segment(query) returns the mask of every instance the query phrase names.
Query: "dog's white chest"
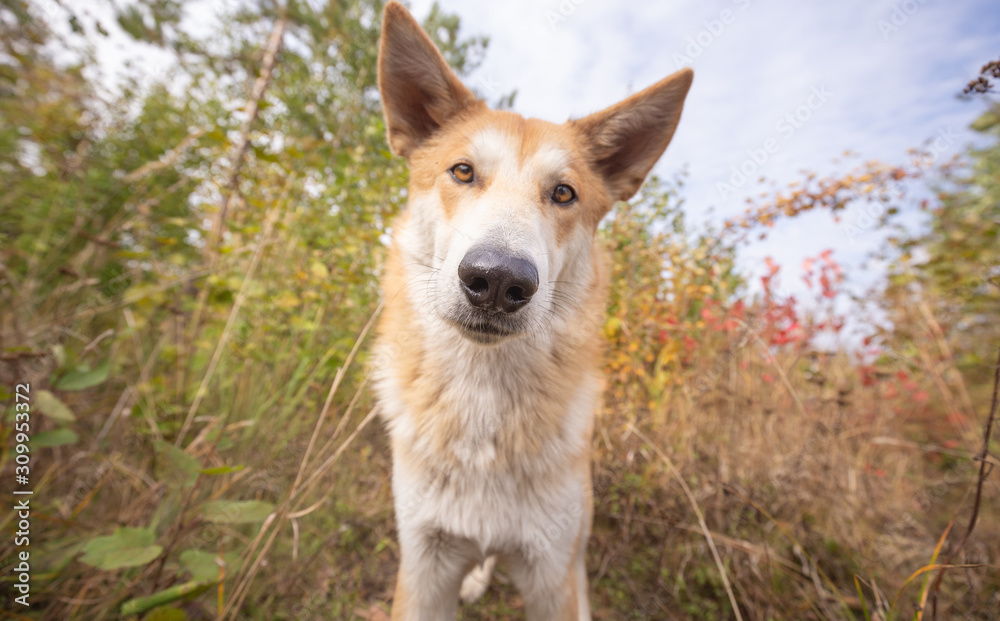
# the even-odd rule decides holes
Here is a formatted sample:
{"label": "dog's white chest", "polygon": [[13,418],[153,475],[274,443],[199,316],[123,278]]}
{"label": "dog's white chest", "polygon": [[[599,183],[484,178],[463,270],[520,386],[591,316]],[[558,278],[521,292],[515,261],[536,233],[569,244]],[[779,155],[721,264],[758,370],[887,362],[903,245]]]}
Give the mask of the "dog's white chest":
{"label": "dog's white chest", "polygon": [[548,481],[539,488],[509,472],[491,472],[487,469],[456,470],[434,479],[423,479],[402,468],[395,468],[393,485],[401,529],[435,530],[472,542],[484,557],[493,553],[516,551],[533,555],[542,554],[561,539],[574,535],[587,502],[585,482],[574,476]]}
{"label": "dog's white chest", "polygon": [[[393,487],[400,527],[407,529],[436,529],[473,542],[483,554],[515,549],[532,554],[542,554],[555,543],[576,534],[582,513],[586,510],[589,470],[573,471],[571,457],[584,448],[597,390],[596,381],[584,381],[561,415],[561,432],[550,439],[533,455],[519,455],[511,462],[509,447],[504,444],[520,433],[530,433],[530,429],[511,429],[506,423],[515,418],[527,416],[510,387],[485,375],[476,382],[468,382],[463,393],[446,395],[462,405],[454,434],[445,445],[451,459],[437,468],[412,469],[406,460],[394,459]],[[431,463],[435,461],[430,441],[420,436],[410,414],[403,410],[394,420],[392,431],[396,446],[402,445]]]}

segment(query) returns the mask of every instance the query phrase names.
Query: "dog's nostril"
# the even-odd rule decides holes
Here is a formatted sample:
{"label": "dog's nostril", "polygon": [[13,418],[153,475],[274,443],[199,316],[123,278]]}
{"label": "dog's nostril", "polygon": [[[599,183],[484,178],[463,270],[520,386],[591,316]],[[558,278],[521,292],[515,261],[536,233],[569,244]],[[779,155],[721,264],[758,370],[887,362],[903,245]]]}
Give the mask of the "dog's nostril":
{"label": "dog's nostril", "polygon": [[474,306],[492,312],[512,313],[525,306],[536,292],[538,284],[537,270],[531,261],[485,248],[473,248],[468,252],[459,265],[458,272],[460,286],[469,302]]}
{"label": "dog's nostril", "polygon": [[489,288],[489,284],[485,278],[477,278],[472,279],[472,282],[467,285],[472,292],[478,294],[487,292]]}

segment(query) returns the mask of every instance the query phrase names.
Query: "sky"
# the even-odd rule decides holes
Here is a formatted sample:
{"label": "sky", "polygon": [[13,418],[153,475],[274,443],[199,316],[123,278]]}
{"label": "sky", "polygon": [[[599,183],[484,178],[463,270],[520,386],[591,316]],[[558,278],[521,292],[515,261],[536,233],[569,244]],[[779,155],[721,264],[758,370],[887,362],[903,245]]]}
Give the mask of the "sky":
{"label": "sky", "polygon": [[[706,217],[718,222],[745,210],[745,198],[761,193],[760,175],[784,185],[801,177],[800,170],[844,171],[831,161],[848,150],[889,163],[906,163],[908,148],[934,143],[941,158],[960,153],[973,138],[968,126],[984,109],[983,101],[962,101],[956,97],[987,61],[1000,57],[1000,3],[995,0],[950,1],[820,0],[693,0],[613,2],[606,0],[507,0],[503,2],[440,1],[442,8],[461,16],[462,34],[491,37],[484,63],[466,79],[475,89],[500,95],[517,89],[514,109],[524,115],[558,122],[602,109],[688,65],[696,75],[677,133],[654,171],[667,178],[686,168],[685,209],[694,222]],[[848,280],[859,291],[874,282],[879,266],[862,267],[864,260],[882,241],[881,233],[856,226],[865,216],[859,209],[845,211],[838,225],[828,214],[809,214],[779,223],[767,239],[743,250],[741,265],[747,274],[762,274],[764,257],[770,256],[783,266],[784,290],[799,290],[801,260],[829,248],[845,266]],[[428,15],[432,1],[416,0],[410,5],[418,19]],[[734,167],[753,171],[750,182],[732,183]],[[800,115],[795,125],[780,122],[788,113]],[[775,152],[760,155],[765,143]]]}
{"label": "sky", "polygon": [[[516,89],[515,110],[527,116],[559,122],[600,110],[686,66],[696,73],[678,131],[654,171],[666,179],[686,170],[683,196],[689,220],[720,222],[745,210],[745,198],[761,193],[760,176],[783,186],[802,177],[801,171],[845,172],[845,164],[832,162],[847,150],[891,164],[907,163],[907,149],[932,144],[940,158],[962,153],[974,136],[967,126],[986,108],[983,101],[962,101],[956,96],[988,60],[1000,58],[1000,3],[995,0],[838,0],[692,0],[612,2],[608,0],[506,0],[502,2],[438,0],[444,10],[461,16],[461,36],[488,35],[491,41],[483,63],[465,81],[492,101]],[[779,290],[802,297],[801,262],[829,248],[845,269],[848,289],[858,294],[877,282],[885,268],[866,260],[882,243],[886,233],[862,225],[868,220],[860,205],[843,212],[839,224],[827,213],[812,213],[779,222],[767,238],[741,249],[739,265],[755,291],[767,256],[783,266]],[[102,65],[113,75],[125,58],[144,61],[150,76],[160,75],[170,59],[137,47],[113,28],[111,37],[96,50]],[[111,7],[102,0],[80,0],[103,24],[113,23]],[[194,5],[198,12],[225,10],[245,0],[205,0]],[[421,21],[429,13],[434,0],[413,0],[409,5]],[[58,13],[58,0],[34,0],[41,8]],[[743,183],[733,172],[741,168],[752,173]],[[914,213],[903,220],[917,227],[921,217]]]}

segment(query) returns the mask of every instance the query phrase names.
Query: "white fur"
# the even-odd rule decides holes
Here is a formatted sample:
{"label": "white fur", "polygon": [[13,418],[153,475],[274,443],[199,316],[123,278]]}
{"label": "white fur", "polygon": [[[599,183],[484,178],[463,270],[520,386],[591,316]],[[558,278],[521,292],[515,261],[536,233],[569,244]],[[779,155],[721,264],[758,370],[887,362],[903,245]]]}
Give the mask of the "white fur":
{"label": "white fur", "polygon": [[463,580],[460,592],[460,599],[466,603],[472,603],[481,597],[487,589],[496,561],[496,556],[490,556],[482,563],[474,568]]}
{"label": "white fur", "polygon": [[[592,509],[588,446],[600,387],[597,332],[604,319],[606,265],[594,241],[594,226],[615,200],[629,199],[673,135],[692,72],[683,70],[606,111],[558,127],[490,110],[460,83],[404,6],[389,1],[384,12],[378,76],[392,149],[410,160],[413,175],[407,210],[394,234],[387,283],[400,298],[387,299],[374,360],[377,392],[393,449],[393,486],[401,556],[392,621],[449,621],[456,617],[459,597],[481,595],[488,573],[486,559],[496,556],[523,597],[528,621],[565,621],[575,609],[577,621],[590,621],[584,549],[590,533]],[[557,204],[551,197],[560,183],[588,194],[575,203]],[[502,263],[470,265],[484,274],[458,268],[474,246],[476,262],[499,256]],[[458,163],[471,165],[475,179],[449,175]],[[532,292],[532,268],[538,275],[537,289]]]}
{"label": "white fur", "polygon": [[554,176],[558,176],[567,168],[570,158],[570,154],[560,147],[553,145],[545,145],[531,156],[531,169],[544,173],[548,173]]}
{"label": "white fur", "polygon": [[[560,418],[562,430],[538,455],[499,468],[493,438],[506,427],[528,429],[532,403],[522,401],[520,389],[539,374],[531,365],[549,364],[547,353],[558,340],[580,333],[580,327],[551,312],[553,287],[559,286],[579,297],[591,279],[590,236],[580,230],[559,247],[553,225],[539,213],[539,184],[559,175],[568,155],[557,147],[542,148],[523,169],[517,165],[517,146],[497,131],[483,131],[471,140],[476,174],[489,181],[489,189],[448,222],[436,193],[411,196],[409,221],[396,237],[405,260],[406,294],[412,307],[438,311],[415,314],[419,330],[396,339],[422,339],[428,365],[453,378],[440,396],[441,408],[461,415],[460,436],[452,439],[448,448],[461,465],[461,477],[443,477],[438,473],[409,470],[394,458],[393,489],[404,562],[413,565],[400,575],[420,576],[420,585],[408,585],[414,601],[414,619],[454,619],[457,601],[482,592],[476,582],[488,580],[488,572],[479,572],[464,587],[461,577],[494,555],[502,555],[526,603],[530,620],[547,620],[554,614],[570,568],[579,591],[580,620],[589,619],[583,551],[572,557],[576,542],[589,536],[589,471],[566,472],[566,458],[584,451],[600,384],[598,377],[578,377],[577,391]],[[531,258],[539,273],[539,289],[523,312],[539,329],[494,348],[467,340],[444,317],[453,306],[467,303],[456,278],[458,265],[470,247],[484,241],[501,242],[510,252]],[[383,339],[376,353],[377,388],[395,452],[404,451],[422,461],[435,462],[437,448],[421,435],[401,396],[402,380],[394,374],[393,359],[408,343]],[[459,544],[435,546],[434,533],[441,532]]]}
{"label": "white fur", "polygon": [[[411,221],[398,237],[408,265],[408,280],[415,283],[406,289],[414,308],[433,308],[442,316],[466,301],[455,276],[458,266],[470,248],[485,241],[498,241],[513,254],[532,258],[539,275],[539,287],[531,303],[520,312],[530,324],[540,324],[542,316],[550,314],[554,290],[561,290],[571,299],[579,299],[589,282],[591,239],[585,230],[579,228],[560,253],[550,251],[556,247],[556,231],[549,220],[539,217],[539,186],[559,177],[568,161],[568,154],[556,145],[544,145],[528,159],[530,165],[518,166],[518,146],[508,137],[493,129],[482,131],[471,139],[476,175],[489,182],[489,189],[482,197],[465,205],[452,221],[448,223],[438,197],[434,194],[415,196],[410,198]],[[454,330],[446,325],[447,335]]]}
{"label": "white fur", "polygon": [[507,136],[495,129],[486,129],[473,136],[470,141],[470,151],[472,160],[478,173],[484,173],[502,178],[509,179],[516,175],[520,168],[517,149]]}

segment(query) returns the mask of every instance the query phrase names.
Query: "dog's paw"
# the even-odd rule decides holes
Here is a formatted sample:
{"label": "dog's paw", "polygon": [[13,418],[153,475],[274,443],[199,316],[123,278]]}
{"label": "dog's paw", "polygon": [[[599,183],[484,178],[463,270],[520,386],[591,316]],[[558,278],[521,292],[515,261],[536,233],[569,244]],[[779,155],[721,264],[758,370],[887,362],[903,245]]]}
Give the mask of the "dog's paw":
{"label": "dog's paw", "polygon": [[467,574],[463,580],[460,592],[460,597],[463,602],[468,603],[474,602],[484,594],[488,586],[496,560],[495,556],[491,556]]}

